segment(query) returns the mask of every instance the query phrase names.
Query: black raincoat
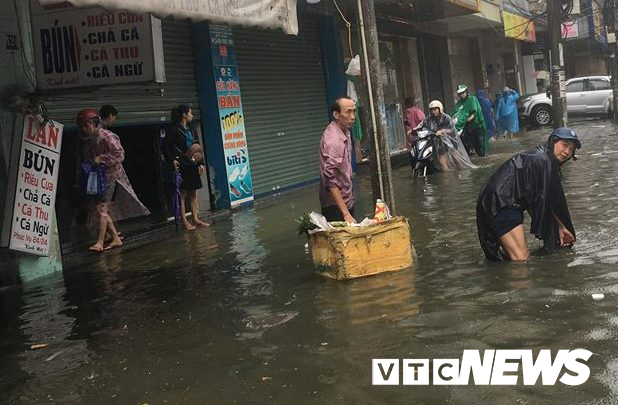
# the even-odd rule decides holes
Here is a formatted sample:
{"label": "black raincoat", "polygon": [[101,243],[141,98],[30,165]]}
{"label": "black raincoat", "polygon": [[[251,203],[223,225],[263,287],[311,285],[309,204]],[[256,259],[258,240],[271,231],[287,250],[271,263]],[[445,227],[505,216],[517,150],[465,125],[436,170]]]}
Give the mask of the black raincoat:
{"label": "black raincoat", "polygon": [[507,161],[491,176],[481,189],[477,203],[477,225],[480,244],[487,259],[495,261],[504,261],[506,253],[501,249],[498,237],[492,229],[491,222],[501,209],[512,208],[528,211],[532,219],[530,233],[544,241],[544,250],[548,251],[555,250],[559,245],[558,225],[553,217],[554,214],[575,237],[575,233],[561,183],[560,163],[553,157],[553,144],[538,147],[533,150],[518,154]]}

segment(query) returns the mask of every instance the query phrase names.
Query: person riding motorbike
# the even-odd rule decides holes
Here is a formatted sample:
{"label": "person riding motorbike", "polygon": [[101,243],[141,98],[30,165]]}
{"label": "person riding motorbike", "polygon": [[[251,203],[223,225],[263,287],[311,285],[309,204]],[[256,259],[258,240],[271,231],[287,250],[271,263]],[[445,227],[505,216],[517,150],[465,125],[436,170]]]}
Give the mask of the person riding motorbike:
{"label": "person riding motorbike", "polygon": [[453,121],[449,115],[445,113],[442,103],[437,100],[432,100],[429,105],[429,115],[413,130],[428,130],[436,135],[434,142],[434,155],[438,158],[433,160],[436,169],[444,171],[451,169],[464,169],[476,167],[471,162],[460,139],[455,132],[455,127]]}
{"label": "person riding motorbike", "polygon": [[481,157],[485,156],[487,147],[486,136],[487,130],[482,108],[477,97],[469,94],[467,85],[460,84],[457,89],[457,94],[459,98],[455,106],[455,109],[452,115],[456,122],[455,127],[458,133],[462,133],[461,137],[467,153],[469,154],[472,149]]}

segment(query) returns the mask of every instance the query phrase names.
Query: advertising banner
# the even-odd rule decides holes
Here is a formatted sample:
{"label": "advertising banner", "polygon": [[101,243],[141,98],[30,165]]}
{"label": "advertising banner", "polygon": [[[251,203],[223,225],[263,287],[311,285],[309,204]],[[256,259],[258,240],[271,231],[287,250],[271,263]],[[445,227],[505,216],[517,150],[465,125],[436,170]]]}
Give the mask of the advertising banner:
{"label": "advertising banner", "polygon": [[69,3],[78,7],[99,6],[111,9],[124,9],[139,13],[150,12],[162,18],[168,16],[179,18],[189,18],[197,21],[206,20],[216,23],[229,24],[237,24],[267,28],[281,28],[285,33],[294,35],[298,34],[297,12],[296,8],[297,0],[209,0],[205,1],[191,0],[46,0],[38,0],[43,6],[53,7],[57,4]]}
{"label": "advertising banner", "polygon": [[44,256],[49,255],[49,249],[52,221],[54,213],[62,138],[63,126],[56,121],[41,123],[34,115],[25,115],[24,120],[18,174],[16,186],[9,249]]}
{"label": "advertising banner", "polygon": [[33,42],[38,83],[38,87],[43,90],[107,85],[125,83],[151,81],[164,82],[165,78],[160,20],[146,14],[135,14],[125,11],[110,11],[100,8],[76,9],[71,8],[52,11],[42,10],[33,12],[32,18]]}
{"label": "advertising banner", "polygon": [[[588,13],[588,18],[589,36],[598,42],[603,44],[607,44],[607,33],[604,27],[603,19],[602,8],[596,1],[591,1],[589,7],[592,11]],[[584,7],[583,2],[581,7]]]}
{"label": "advertising banner", "polygon": [[534,21],[529,18],[514,14],[504,10],[502,14],[505,34],[506,37],[528,42],[536,43],[536,34]]}
{"label": "advertising banner", "polygon": [[580,20],[576,19],[574,23],[566,24],[562,24],[562,38],[570,39],[579,37],[579,28],[578,21]]}
{"label": "advertising banner", "polygon": [[253,188],[245,129],[240,86],[236,62],[232,32],[229,27],[218,25],[210,25],[211,49],[213,59],[215,84],[224,154],[231,207],[254,200]]}

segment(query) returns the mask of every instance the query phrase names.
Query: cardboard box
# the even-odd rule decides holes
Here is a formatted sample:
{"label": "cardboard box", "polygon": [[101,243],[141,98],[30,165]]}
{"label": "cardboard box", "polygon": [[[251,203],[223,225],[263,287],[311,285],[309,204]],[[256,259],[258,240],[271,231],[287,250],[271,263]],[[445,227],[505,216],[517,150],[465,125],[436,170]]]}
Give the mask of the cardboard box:
{"label": "cardboard box", "polygon": [[407,218],[399,216],[372,226],[364,227],[354,227],[350,226],[336,229],[331,231],[318,232],[310,235],[311,248],[314,264],[318,272],[326,277],[341,280],[366,276],[385,272],[396,271],[409,267],[413,264],[409,225]]}

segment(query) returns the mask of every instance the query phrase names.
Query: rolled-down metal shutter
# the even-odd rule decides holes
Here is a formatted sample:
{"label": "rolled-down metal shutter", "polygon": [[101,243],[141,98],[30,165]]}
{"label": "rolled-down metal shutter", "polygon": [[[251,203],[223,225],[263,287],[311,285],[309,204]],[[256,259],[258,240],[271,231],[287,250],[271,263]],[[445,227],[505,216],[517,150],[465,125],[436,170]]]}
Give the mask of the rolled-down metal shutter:
{"label": "rolled-down metal shutter", "polygon": [[455,90],[459,84],[465,84],[470,90],[469,94],[474,95],[476,90],[472,57],[472,47],[468,38],[461,38],[457,39],[452,39],[451,65],[453,70],[453,83]]}
{"label": "rolled-down metal shutter", "polygon": [[199,118],[199,100],[197,92],[190,27],[190,23],[185,21],[162,20],[162,29],[166,83],[158,84],[153,82],[145,83],[111,85],[97,88],[76,88],[48,94],[45,104],[50,115],[53,119],[66,125],[73,125],[78,111],[84,108],[92,108],[97,109],[106,104],[112,104],[119,112],[120,121],[115,125],[120,126],[135,124],[153,124],[171,120],[171,110],[180,104],[186,104],[191,105],[195,116]]}
{"label": "rolled-down metal shutter", "polygon": [[260,194],[319,178],[318,148],[321,136],[328,122],[328,107],[317,20],[307,17],[301,19],[299,36],[291,36],[275,31],[234,28],[234,34],[249,154],[255,193]]}

